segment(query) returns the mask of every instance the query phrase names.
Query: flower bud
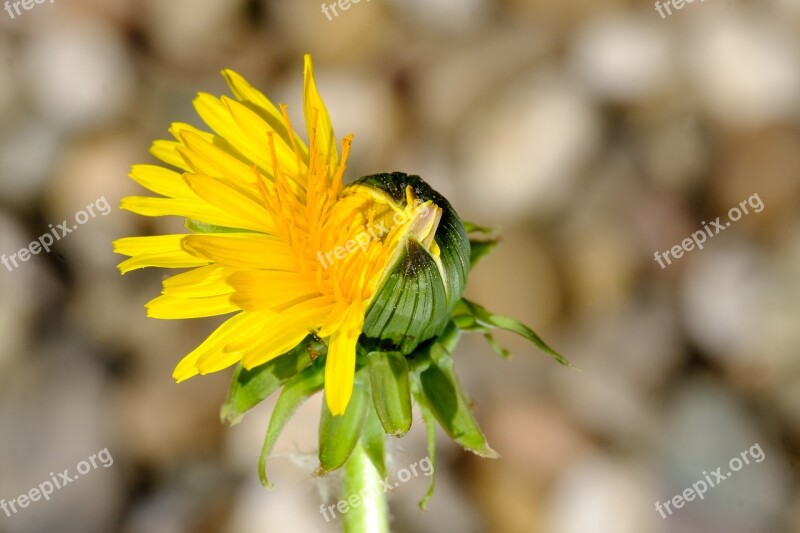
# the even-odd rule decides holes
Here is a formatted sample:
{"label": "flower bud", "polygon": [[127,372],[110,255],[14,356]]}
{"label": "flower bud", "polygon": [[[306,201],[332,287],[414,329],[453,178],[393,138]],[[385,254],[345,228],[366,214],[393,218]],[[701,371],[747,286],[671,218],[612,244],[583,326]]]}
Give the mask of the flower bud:
{"label": "flower bud", "polygon": [[362,193],[377,195],[393,208],[392,223],[404,225],[404,232],[365,317],[362,344],[372,349],[399,352],[407,356],[422,342],[438,335],[446,326],[451,313],[464,292],[470,266],[470,245],[463,223],[448,201],[419,177],[395,172],[364,177],[348,186]]}

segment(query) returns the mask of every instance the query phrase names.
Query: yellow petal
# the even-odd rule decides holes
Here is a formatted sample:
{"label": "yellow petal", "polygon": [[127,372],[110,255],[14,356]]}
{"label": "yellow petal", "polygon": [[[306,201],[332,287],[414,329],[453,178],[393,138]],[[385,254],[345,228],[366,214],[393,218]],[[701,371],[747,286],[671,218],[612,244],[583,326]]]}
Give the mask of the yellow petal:
{"label": "yellow petal", "polygon": [[191,190],[183,179],[181,174],[163,167],[154,165],[133,165],[129,176],[140,185],[151,191],[164,196],[172,198],[185,198],[187,199],[196,198],[195,193]]}
{"label": "yellow petal", "polygon": [[[310,54],[305,54],[304,59],[304,111],[307,129],[310,143],[313,138],[323,162],[327,164],[332,171],[338,164],[338,158],[337,145],[331,120],[326,107],[317,89],[314,77],[313,64]],[[316,125],[314,122],[316,117]]]}
{"label": "yellow petal", "polygon": [[151,146],[150,153],[158,159],[168,164],[186,171],[191,170],[176,149],[179,145],[179,143],[175,141],[165,140],[155,140]]}
{"label": "yellow petal", "polygon": [[344,414],[352,394],[354,379],[357,341],[362,329],[364,317],[363,306],[359,303],[355,303],[350,308],[338,331],[330,337],[325,372],[325,398],[329,409],[334,416]]}
{"label": "yellow petal", "polygon": [[292,349],[323,321],[334,307],[336,301],[330,297],[321,297],[300,303],[278,314],[266,324],[264,329],[254,341],[248,342],[238,341],[226,346],[226,350],[245,352],[242,361],[243,366],[249,369],[264,363]]}
{"label": "yellow petal", "polygon": [[[281,113],[265,95],[255,88],[242,76],[233,70],[225,69],[222,73],[235,97],[241,102],[246,105],[270,125],[288,145],[292,145],[290,134],[285,126]],[[295,135],[294,141],[306,161],[308,160],[308,149],[301,139]]]}
{"label": "yellow petal", "polygon": [[226,268],[215,265],[211,265],[191,270],[171,277],[163,281],[163,294],[183,298],[197,298],[232,294],[234,290],[225,280],[232,271]]}
{"label": "yellow petal", "polygon": [[254,313],[242,312],[229,319],[221,325],[198,347],[182,359],[173,373],[173,377],[178,383],[202,372],[198,366],[200,359],[204,361],[203,373],[212,372],[211,368],[221,369],[234,364],[238,361],[237,354],[224,353],[223,347],[233,341],[243,338],[251,338],[252,334],[261,330],[271,314],[267,312]]}
{"label": "yellow petal", "polygon": [[183,268],[203,266],[208,264],[209,260],[192,255],[185,251],[182,246],[182,240],[187,235],[161,235],[163,236],[131,237],[119,239],[113,242],[115,252],[123,255],[127,255],[131,257],[118,265],[119,270],[124,274],[130,271],[147,267],[176,268]]}
{"label": "yellow petal", "polygon": [[227,282],[235,292],[231,297],[231,301],[245,310],[252,311],[268,309],[279,311],[279,307],[293,302],[321,296],[317,283],[312,276],[291,272],[285,272],[261,270],[236,271],[228,277]]}
{"label": "yellow petal", "polygon": [[290,247],[278,239],[263,234],[238,234],[232,233],[211,235],[201,234],[187,236],[183,242],[184,248],[191,254],[208,259],[224,266],[234,267],[238,269],[256,269],[261,268],[273,270],[295,271],[297,267],[296,262],[291,253]]}
{"label": "yellow petal", "polygon": [[276,106],[260,91],[254,87],[242,76],[238,73],[230,69],[223,69],[222,73],[235,97],[240,101],[251,104],[260,110],[262,116],[269,117],[278,124],[281,124],[281,115]]}
{"label": "yellow petal", "polygon": [[[272,127],[254,112],[242,104],[238,102],[223,96],[221,100],[226,106],[236,122],[248,138],[268,140],[271,133],[275,142],[275,151],[280,168],[296,168],[296,156],[290,145],[279,136]],[[302,165],[292,177],[304,187],[307,170],[306,166]]]}
{"label": "yellow petal", "polygon": [[224,211],[202,199],[182,199],[146,197],[126,197],[121,200],[120,208],[145,216],[157,217],[162,216],[175,216],[192,219],[218,226],[235,228],[250,225],[246,219]]}
{"label": "yellow petal", "polygon": [[181,146],[177,146],[177,151],[193,172],[216,177],[223,177],[235,182],[248,183],[255,183],[255,178],[251,169],[251,165],[235,154],[216,145],[194,132],[190,131],[179,131]]}
{"label": "yellow petal", "polygon": [[274,225],[269,214],[260,198],[256,194],[254,190],[248,191],[245,186],[238,185],[229,181],[200,174],[187,174],[184,179],[193,192],[202,199],[215,206],[224,212],[232,214],[238,221],[235,227],[267,233],[274,233]]}
{"label": "yellow petal", "polygon": [[181,142],[181,136],[182,132],[190,132],[200,137],[209,143],[218,143],[225,144],[227,150],[229,147],[224,139],[217,136],[212,133],[202,130],[190,124],[181,122],[174,122],[170,125],[169,132],[172,134],[176,141]]}
{"label": "yellow petal", "polygon": [[319,337],[328,337],[340,328],[342,323],[346,316],[351,304],[348,300],[340,300],[328,316],[325,321],[320,327],[318,333]]}
{"label": "yellow petal", "polygon": [[206,317],[227,314],[242,310],[231,302],[229,295],[221,295],[197,298],[185,298],[168,295],[162,295],[152,300],[145,305],[148,311],[148,316],[152,318],[165,319],[184,319]]}
{"label": "yellow petal", "polygon": [[252,163],[258,165],[262,170],[271,172],[272,162],[268,154],[266,138],[252,138],[239,126],[226,105],[219,99],[207,93],[200,93],[193,102],[196,110],[203,120],[211,129],[237,149],[245,157]]}

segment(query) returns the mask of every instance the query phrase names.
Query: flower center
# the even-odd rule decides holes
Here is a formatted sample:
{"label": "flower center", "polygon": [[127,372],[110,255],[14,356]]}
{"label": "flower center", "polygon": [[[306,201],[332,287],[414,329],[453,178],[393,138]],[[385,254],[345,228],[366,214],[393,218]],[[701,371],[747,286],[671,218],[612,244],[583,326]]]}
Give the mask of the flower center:
{"label": "flower center", "polygon": [[[405,207],[380,190],[363,185],[343,186],[343,177],[353,136],[343,138],[341,161],[334,154],[326,159],[322,156],[317,137],[318,111],[313,117],[305,187],[282,169],[275,152],[274,139],[270,133],[268,141],[273,167],[274,182],[266,179],[253,167],[264,204],[275,224],[277,237],[290,246],[299,272],[314,277],[321,294],[332,295],[342,303],[369,302],[374,295],[389,267],[408,238],[414,238],[438,260],[439,250],[434,237],[442,212],[431,200],[424,202],[417,198],[410,186],[405,189]],[[281,106],[286,127],[293,139],[294,133],[285,106]],[[294,146],[300,170],[304,159],[298,147]]]}

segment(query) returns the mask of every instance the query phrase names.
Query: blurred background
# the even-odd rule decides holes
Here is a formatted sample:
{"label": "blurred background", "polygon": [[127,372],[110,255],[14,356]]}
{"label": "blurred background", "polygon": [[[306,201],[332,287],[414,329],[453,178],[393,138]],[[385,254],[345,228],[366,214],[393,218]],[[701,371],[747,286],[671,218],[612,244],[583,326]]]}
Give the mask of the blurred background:
{"label": "blurred background", "polygon": [[[218,421],[230,371],[173,384],[172,367],[216,326],[218,320],[166,321],[146,319],[143,304],[158,294],[163,273],[152,269],[120,277],[110,242],[117,237],[179,230],[182,221],[139,217],[115,208],[123,196],[142,192],[126,175],[132,163],[153,163],[148,146],[176,120],[201,125],[190,104],[196,92],[227,93],[219,70],[235,68],[275,101],[288,103],[296,124],[301,122],[302,54],[310,51],[338,136],[355,133],[349,177],[394,170],[420,174],[451,201],[465,219],[502,228],[503,244],[474,270],[467,295],[494,311],[523,319],[582,370],[564,369],[515,337],[499,335],[515,356],[504,362],[479,337],[467,337],[456,353],[456,366],[490,443],[503,457],[495,462],[467,454],[440,434],[436,493],[426,513],[416,509],[429,479],[413,479],[391,493],[393,531],[413,533],[775,533],[800,531],[800,138],[800,1],[784,0],[693,2],[663,18],[648,0],[363,0],[329,20],[318,3],[304,0],[58,0],[0,13],[0,252],[10,255],[103,197],[114,207],[108,216],[97,215],[55,245],[12,271],[0,266],[0,498],[11,499],[107,447],[114,461],[9,517],[0,512],[0,533],[333,532],[339,525],[320,516],[319,503],[335,501],[336,479],[313,479],[320,396],[305,405],[287,427],[269,464],[276,490],[261,489],[255,470],[274,396],[230,429]],[[766,455],[664,520],[654,508],[757,443]],[[664,269],[653,259],[756,193],[765,205]],[[392,443],[395,472],[426,457],[425,436],[418,418],[410,435]]]}

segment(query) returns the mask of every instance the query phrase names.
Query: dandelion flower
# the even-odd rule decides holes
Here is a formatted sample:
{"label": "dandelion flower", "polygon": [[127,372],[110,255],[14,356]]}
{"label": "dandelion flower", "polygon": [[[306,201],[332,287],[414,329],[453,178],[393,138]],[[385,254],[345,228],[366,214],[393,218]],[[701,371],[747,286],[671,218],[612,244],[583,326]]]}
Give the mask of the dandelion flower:
{"label": "dandelion flower", "polygon": [[481,332],[499,355],[509,355],[494,339],[490,330],[503,329],[522,335],[562,363],[569,364],[531,330],[515,320],[492,313],[462,297],[471,267],[498,243],[491,230],[463,222],[448,201],[417,176],[396,172],[366,176],[345,185],[345,172],[353,136],[336,139],[330,117],[316,87],[310,56],[305,56],[303,109],[308,143],[296,134],[285,106],[277,107],[235,71],[222,71],[235,98],[199,94],[193,105],[211,132],[176,122],[169,129],[175,140],[156,140],[150,153],[167,165],[134,165],[130,177],[157,195],[124,198],[120,207],[146,217],[174,216],[185,218],[188,233],[121,238],[114,243],[115,251],[129,257],[118,266],[122,273],[148,267],[187,270],[164,280],[162,294],[146,304],[149,316],[162,319],[184,319],[230,315],[209,337],[180,361],[173,374],[178,382],[238,365],[221,415],[232,424],[257,403],[282,387],[271,418],[260,460],[261,480],[268,486],[264,463],[285,423],[304,400],[323,389],[325,396],[320,425],[319,476],[348,464],[358,472],[369,462],[384,477],[383,437],[404,435],[411,427],[411,399],[419,405],[428,431],[431,464],[435,462],[433,429],[436,421],[462,447],[484,457],[495,457],[471,412],[471,404],[454,373],[452,353],[462,332]]}
{"label": "dandelion flower", "polygon": [[[329,341],[325,376],[325,398],[333,415],[344,413],[352,393],[357,342],[365,326],[365,318],[392,263],[412,245],[444,269],[438,245],[433,237],[443,217],[442,206],[416,196],[424,185],[418,180],[394,191],[399,198],[363,183],[345,187],[343,181],[352,135],[342,139],[340,154],[330,118],[316,87],[311,59],[305,56],[304,108],[309,146],[294,132],[285,106],[277,108],[241,76],[230,70],[222,71],[236,99],[200,94],[193,103],[212,134],[178,122],[170,127],[175,141],[155,141],[151,151],[157,158],[178,170],[148,165],[134,165],[130,176],[139,184],[163,197],[131,197],[123,199],[122,208],[146,216],[178,216],[188,218],[193,234],[124,238],[115,242],[116,251],[131,257],[118,267],[124,273],[144,267],[192,268],[163,282],[163,294],[147,304],[148,316],[164,319],[185,319],[235,313],[177,365],[173,376],[180,382],[196,375],[219,371],[239,362],[248,370],[285,353],[312,334]],[[461,279],[456,294],[448,294],[449,305],[440,306],[438,323],[426,336],[438,333],[462,291],[468,268],[468,250],[458,258]],[[372,330],[380,329],[381,311],[376,307],[367,325]]]}

